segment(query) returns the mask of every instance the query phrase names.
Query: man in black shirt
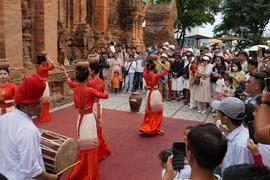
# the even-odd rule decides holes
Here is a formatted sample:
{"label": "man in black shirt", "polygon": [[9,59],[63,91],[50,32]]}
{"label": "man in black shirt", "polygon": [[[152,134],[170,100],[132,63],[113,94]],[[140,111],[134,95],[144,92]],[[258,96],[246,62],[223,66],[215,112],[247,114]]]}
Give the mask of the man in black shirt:
{"label": "man in black shirt", "polygon": [[[183,76],[184,61],[181,60],[181,57],[179,52],[175,52],[174,55],[175,60],[173,61],[171,70],[172,72],[172,86],[171,88],[173,92],[173,100],[180,101],[181,95],[182,89],[183,91],[183,79],[182,74]],[[176,99],[176,91],[178,94],[178,99]]]}

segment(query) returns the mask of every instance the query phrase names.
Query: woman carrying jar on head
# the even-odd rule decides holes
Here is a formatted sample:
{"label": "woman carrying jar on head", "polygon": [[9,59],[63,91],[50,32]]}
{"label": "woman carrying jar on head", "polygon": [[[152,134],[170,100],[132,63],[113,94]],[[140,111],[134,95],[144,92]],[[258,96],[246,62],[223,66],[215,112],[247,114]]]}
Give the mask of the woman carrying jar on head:
{"label": "woman carrying jar on head", "polygon": [[0,110],[0,115],[2,115],[6,113],[11,112],[15,110],[14,103],[14,97],[17,87],[18,86],[10,82],[9,81],[9,71],[8,66],[4,67],[5,66],[1,67],[1,62],[0,65]]}
{"label": "woman carrying jar on head", "polygon": [[93,110],[93,106],[96,98],[108,99],[108,94],[106,94],[99,92],[93,88],[87,86],[89,78],[89,73],[90,69],[88,63],[88,67],[82,66],[77,66],[76,71],[76,78],[80,84],[75,87],[73,95],[75,108],[79,110],[79,113],[77,123],[77,130],[79,138],[80,148],[80,152],[77,160],[82,162],[74,167],[72,171],[67,180],[90,179],[94,180],[99,179],[99,162],[100,158],[99,153],[100,139],[99,141],[97,130],[96,119]]}
{"label": "woman carrying jar on head", "polygon": [[155,68],[155,64],[152,60],[148,60],[148,61],[145,66],[143,74],[144,79],[145,79],[147,91],[146,100],[144,119],[144,120],[139,129],[140,131],[144,133],[153,135],[157,134],[161,134],[165,133],[162,131],[160,126],[163,118],[163,107],[162,98],[158,88],[158,83],[159,79],[167,73],[168,73],[168,70],[165,65],[162,64],[159,58],[158,58],[157,62],[163,69],[164,70],[160,73],[156,74]]}
{"label": "woman carrying jar on head", "polygon": [[37,115],[36,121],[46,122],[50,122],[51,118],[49,111],[50,109],[49,105],[50,106],[49,102],[50,92],[48,82],[46,81],[48,77],[48,72],[56,67],[56,65],[50,58],[47,52],[45,51],[41,53],[44,55],[38,55],[37,58],[37,63],[38,65],[36,69],[37,74],[43,78],[46,82],[46,88],[43,94],[42,99],[42,110],[38,117]]}

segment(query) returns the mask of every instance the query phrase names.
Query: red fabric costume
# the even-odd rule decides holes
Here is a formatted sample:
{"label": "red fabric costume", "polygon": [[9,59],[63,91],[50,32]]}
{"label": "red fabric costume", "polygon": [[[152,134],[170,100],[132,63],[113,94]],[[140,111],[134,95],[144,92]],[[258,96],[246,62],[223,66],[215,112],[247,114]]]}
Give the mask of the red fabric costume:
{"label": "red fabric costume", "polygon": [[[42,110],[40,114],[36,119],[38,121],[45,122],[49,122],[51,119],[50,113],[49,112],[50,108],[49,99],[49,90],[48,83],[46,83],[46,87],[47,86],[45,91],[48,91],[48,92],[44,92],[44,94],[42,98]],[[47,65],[43,65],[45,66],[38,66],[36,70],[37,74],[43,78],[45,81],[48,77],[48,71],[49,71],[55,68],[54,67],[53,65],[49,66]],[[45,95],[46,94],[48,95]]]}
{"label": "red fabric costume", "polygon": [[[95,115],[97,124],[98,137],[100,141],[99,152],[99,158],[100,160],[107,157],[107,156],[111,155],[111,152],[108,147],[103,137],[102,132],[102,116],[101,118],[102,113],[102,109],[100,101],[100,99],[96,98],[95,104],[96,106],[96,111]],[[95,89],[100,92],[104,93],[104,85],[103,81],[99,78],[93,77],[93,78],[89,80],[87,86]]]}
{"label": "red fabric costume", "polygon": [[147,89],[146,104],[145,111],[144,120],[139,129],[142,132],[147,134],[151,134],[153,135],[158,133],[162,131],[161,130],[160,126],[163,118],[163,106],[162,99],[160,93],[158,89],[158,80],[168,72],[168,68],[164,67],[162,72],[158,74],[148,73],[148,71],[145,67],[143,74],[144,79],[145,79],[148,90]]}
{"label": "red fabric costume", "polygon": [[14,104],[14,97],[17,87],[15,84],[9,82],[4,86],[0,86],[0,101],[1,115],[5,114],[6,113],[6,109],[12,107]]}
{"label": "red fabric costume", "polygon": [[[74,167],[71,173],[67,179],[70,180],[99,180],[99,150],[100,142],[97,138],[97,141],[93,140],[93,132],[92,133],[90,127],[88,127],[87,124],[90,121],[95,122],[95,118],[93,114],[92,108],[96,98],[100,98],[107,99],[109,95],[101,93],[90,87],[86,87],[85,85],[79,84],[74,90],[73,96],[74,100],[75,109],[79,109],[78,130],[79,137],[80,141],[80,153],[77,160],[82,162]],[[82,136],[90,138],[86,141],[80,137]]]}
{"label": "red fabric costume", "polygon": [[[95,101],[95,102],[97,110],[95,115],[97,124],[97,127],[98,137],[100,141],[99,152],[99,158],[100,160],[112,154],[108,147],[103,137],[102,132],[102,124],[101,126],[102,121],[101,116],[102,108],[100,102],[100,101],[97,97]],[[87,86],[87,87],[91,87],[95,89],[99,92],[105,93],[104,92],[104,86],[103,82],[100,78],[96,78],[94,77],[88,81]],[[74,82],[68,77],[67,76],[68,85],[72,88],[74,88],[80,84],[78,82]]]}

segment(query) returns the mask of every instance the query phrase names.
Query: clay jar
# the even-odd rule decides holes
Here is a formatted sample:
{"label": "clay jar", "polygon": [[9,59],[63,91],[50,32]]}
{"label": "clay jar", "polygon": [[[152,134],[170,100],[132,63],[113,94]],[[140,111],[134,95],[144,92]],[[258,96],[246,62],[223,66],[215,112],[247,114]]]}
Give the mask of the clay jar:
{"label": "clay jar", "polygon": [[88,68],[89,66],[89,61],[88,63],[87,59],[78,59],[76,63],[76,66],[82,66],[84,68]]}
{"label": "clay jar", "polygon": [[45,51],[41,51],[41,55],[45,56],[48,55],[48,52],[44,50]]}
{"label": "clay jar", "polygon": [[150,54],[149,57],[150,60],[156,61],[158,59],[158,55],[154,54]]}
{"label": "clay jar", "polygon": [[97,54],[89,54],[88,57],[88,62],[91,64],[97,64],[99,61],[99,55]]}
{"label": "clay jar", "polygon": [[142,101],[142,95],[141,97],[140,93],[136,92],[134,92],[130,95],[129,99],[129,103],[131,111],[132,112],[139,112],[140,110],[141,105]]}
{"label": "clay jar", "polygon": [[4,59],[0,59],[0,68],[5,69],[9,68],[9,64],[10,65],[8,60]]}

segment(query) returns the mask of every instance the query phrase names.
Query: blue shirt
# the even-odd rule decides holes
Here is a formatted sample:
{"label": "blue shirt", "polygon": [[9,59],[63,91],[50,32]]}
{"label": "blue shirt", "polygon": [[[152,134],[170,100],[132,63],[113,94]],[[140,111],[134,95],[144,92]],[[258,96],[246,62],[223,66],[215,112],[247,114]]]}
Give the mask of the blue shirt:
{"label": "blue shirt", "polygon": [[252,164],[254,163],[251,152],[247,149],[247,140],[249,137],[249,133],[247,128],[246,128],[242,125],[239,126],[239,127],[234,130],[227,136],[228,144],[227,152],[226,153],[222,163],[222,174],[226,168],[232,165],[241,164],[245,163]]}

